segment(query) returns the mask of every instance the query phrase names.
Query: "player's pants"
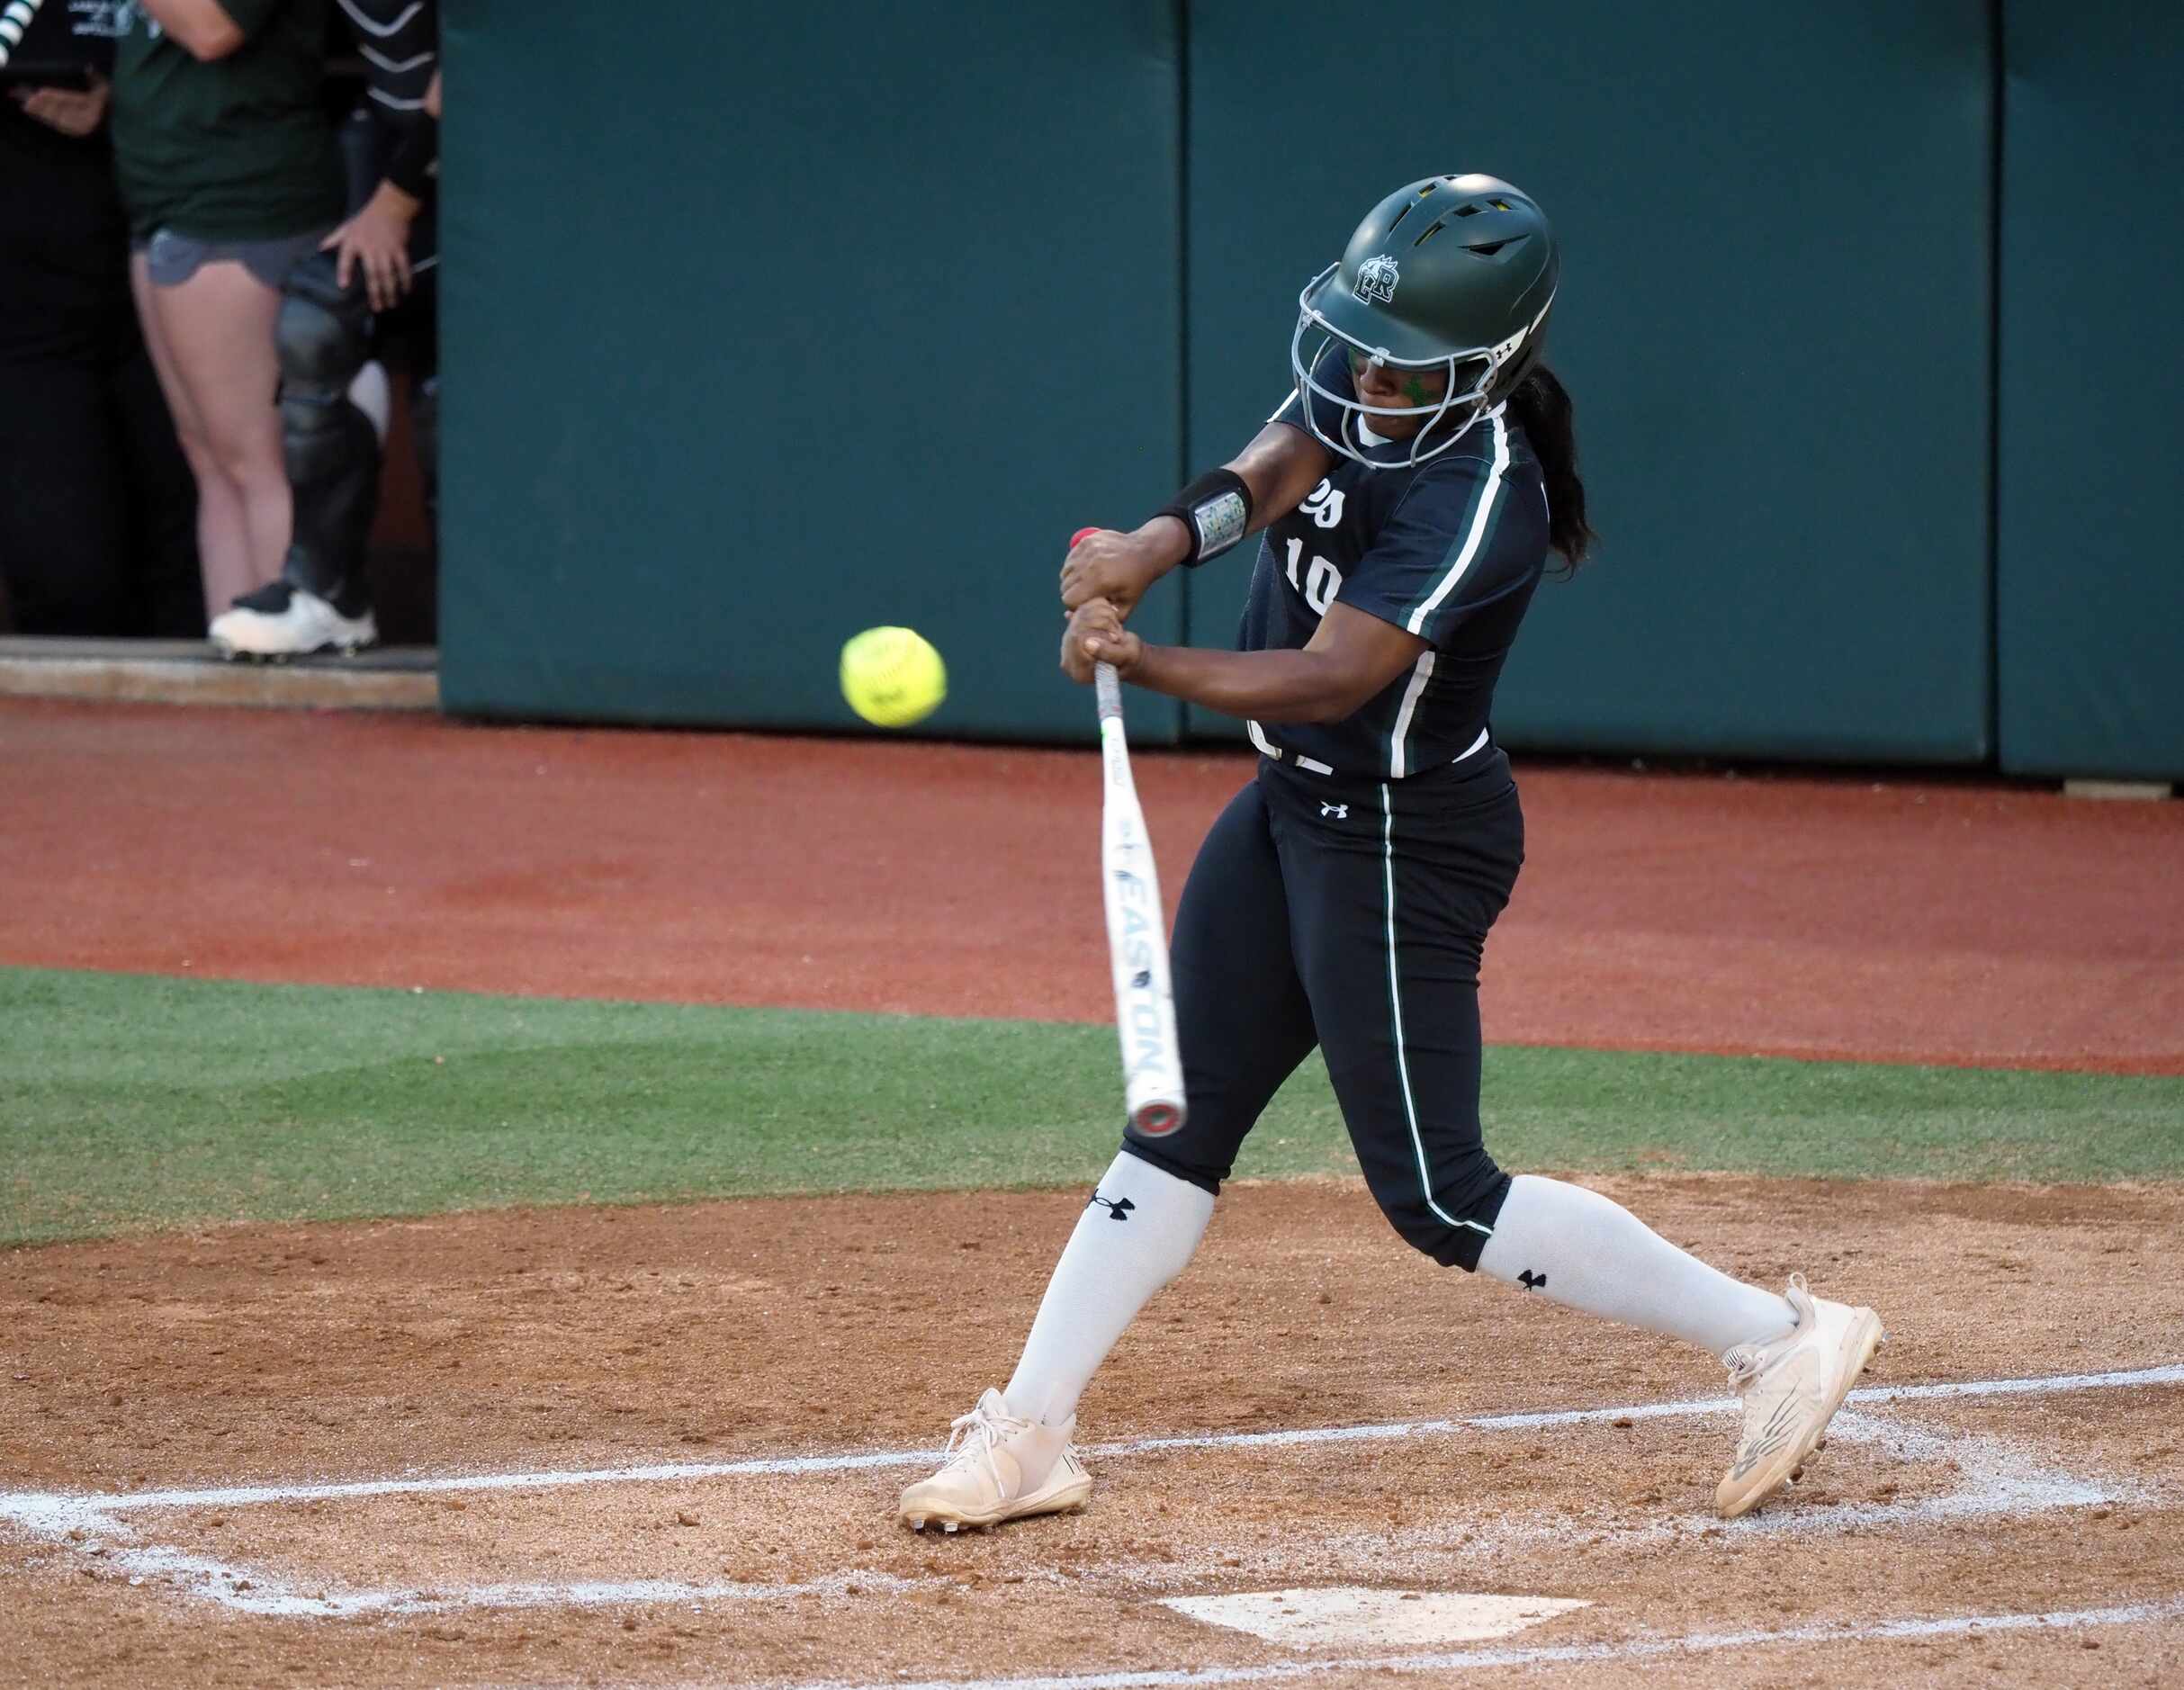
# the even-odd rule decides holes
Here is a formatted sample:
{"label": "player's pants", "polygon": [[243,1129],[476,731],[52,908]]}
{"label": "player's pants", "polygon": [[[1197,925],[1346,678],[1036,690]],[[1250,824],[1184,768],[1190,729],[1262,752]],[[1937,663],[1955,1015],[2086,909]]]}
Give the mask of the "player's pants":
{"label": "player's pants", "polygon": [[1319,777],[1266,760],[1211,829],[1189,875],[1173,937],[1173,968],[1188,1109],[1184,1128],[1157,1139],[1126,1131],[1127,1151],[1216,1193],[1268,1100],[1317,1044],[1321,1047],[1367,1183],[1391,1222],[1408,1241],[1443,1264],[1474,1269],[1509,1185],[1482,1146],[1479,1115],[1481,1040],[1476,987],[1484,938],[1508,899],[1523,858],[1523,816],[1506,759],[1496,748],[1466,764],[1386,783]]}

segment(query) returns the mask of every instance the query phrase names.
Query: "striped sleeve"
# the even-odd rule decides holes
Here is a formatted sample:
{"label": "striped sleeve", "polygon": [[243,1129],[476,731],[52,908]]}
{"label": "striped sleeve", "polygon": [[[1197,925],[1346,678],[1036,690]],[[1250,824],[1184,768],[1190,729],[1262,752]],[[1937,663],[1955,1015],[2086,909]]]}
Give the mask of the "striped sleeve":
{"label": "striped sleeve", "polygon": [[[1514,587],[1512,547],[1497,546],[1514,493],[1508,427],[1497,411],[1480,431],[1482,452],[1434,466],[1415,482],[1340,590],[1340,599],[1435,644],[1442,643],[1467,609]],[[1524,560],[1521,575],[1529,575],[1532,561]]]}
{"label": "striped sleeve", "polygon": [[439,28],[436,0],[337,0],[368,68],[368,96],[398,121],[413,121],[425,109],[427,94],[439,63]]}

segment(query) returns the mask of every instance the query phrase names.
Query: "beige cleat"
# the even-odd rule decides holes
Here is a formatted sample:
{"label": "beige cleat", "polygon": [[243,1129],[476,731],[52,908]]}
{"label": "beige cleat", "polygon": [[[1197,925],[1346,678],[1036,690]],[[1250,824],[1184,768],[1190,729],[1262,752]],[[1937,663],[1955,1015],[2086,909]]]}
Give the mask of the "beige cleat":
{"label": "beige cleat", "polygon": [[1873,1309],[1812,1299],[1801,1273],[1792,1276],[1786,1294],[1797,1322],[1793,1329],[1777,1339],[1732,1349],[1723,1357],[1745,1407],[1742,1436],[1732,1464],[1716,1489],[1716,1506],[1722,1518],[1740,1517],[1801,1474],[1805,1461],[1824,1443],[1828,1425],[1886,1334]]}
{"label": "beige cleat", "polygon": [[897,1517],[913,1530],[922,1531],[929,1522],[951,1533],[964,1528],[984,1529],[1003,1522],[1040,1514],[1082,1511],[1093,1484],[1069,1441],[1075,1419],[1056,1428],[1011,1416],[999,1390],[987,1389],[971,1413],[956,1420],[942,1467],[935,1474],[903,1490]]}

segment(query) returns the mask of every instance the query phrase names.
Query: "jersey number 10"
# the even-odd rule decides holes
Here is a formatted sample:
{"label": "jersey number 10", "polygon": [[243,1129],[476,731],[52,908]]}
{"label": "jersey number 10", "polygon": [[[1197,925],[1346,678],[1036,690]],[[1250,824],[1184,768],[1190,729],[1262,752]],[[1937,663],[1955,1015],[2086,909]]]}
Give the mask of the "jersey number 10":
{"label": "jersey number 10", "polygon": [[1286,542],[1287,557],[1286,574],[1290,585],[1302,595],[1315,614],[1324,616],[1342,586],[1343,576],[1333,564],[1322,557],[1313,556],[1299,578],[1304,549],[1300,541],[1291,536]]}

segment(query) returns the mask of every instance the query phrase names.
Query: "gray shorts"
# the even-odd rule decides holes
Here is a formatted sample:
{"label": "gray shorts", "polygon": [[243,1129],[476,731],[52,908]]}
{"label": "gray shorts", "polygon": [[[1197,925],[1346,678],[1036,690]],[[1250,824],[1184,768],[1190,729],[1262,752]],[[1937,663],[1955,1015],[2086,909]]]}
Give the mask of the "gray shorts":
{"label": "gray shorts", "polygon": [[147,253],[149,278],[157,285],[172,288],[187,283],[207,262],[238,261],[260,282],[277,292],[294,265],[316,251],[328,230],[270,240],[229,242],[207,241],[163,228],[155,230],[148,239],[132,242],[132,251]]}

